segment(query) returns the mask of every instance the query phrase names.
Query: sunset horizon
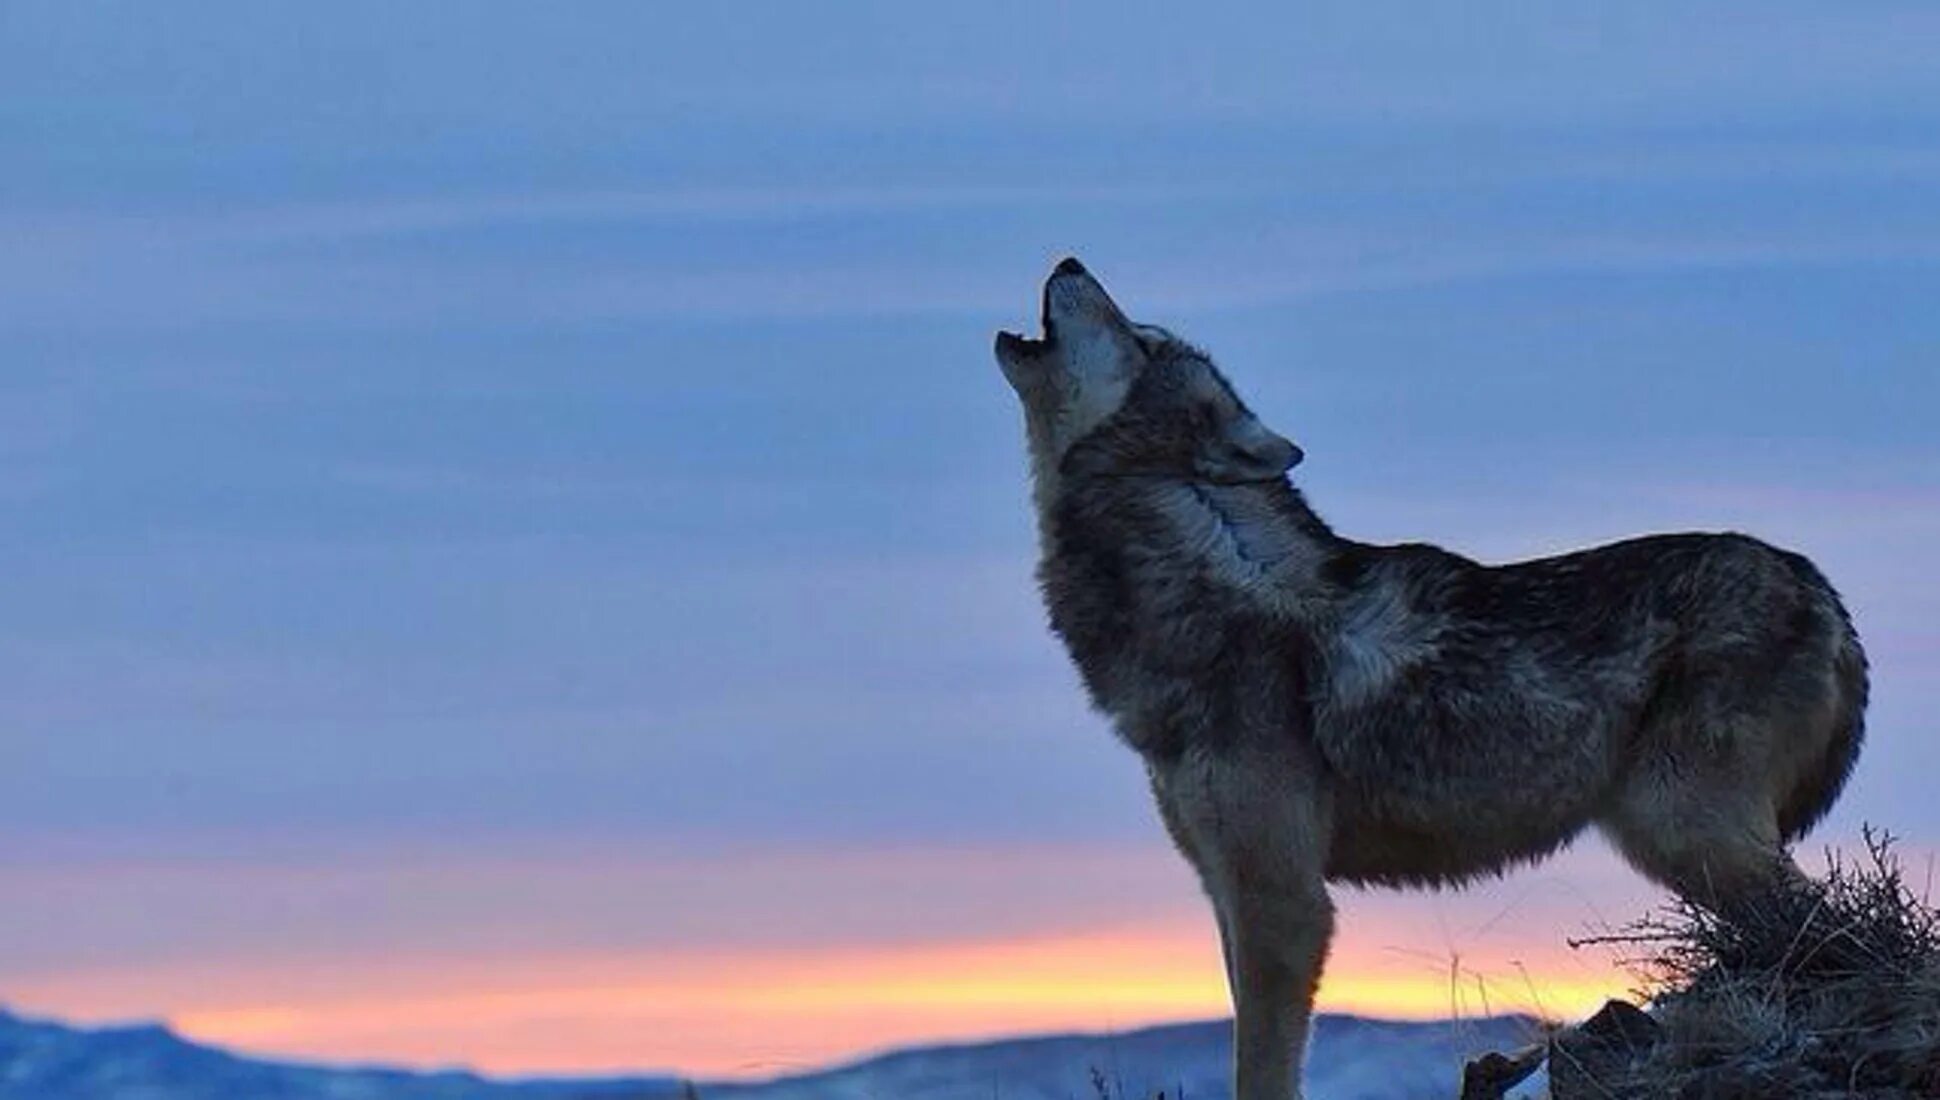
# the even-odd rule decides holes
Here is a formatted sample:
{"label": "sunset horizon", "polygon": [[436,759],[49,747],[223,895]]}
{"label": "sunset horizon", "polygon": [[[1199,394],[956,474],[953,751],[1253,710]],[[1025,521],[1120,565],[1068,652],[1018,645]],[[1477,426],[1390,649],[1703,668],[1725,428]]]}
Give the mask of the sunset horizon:
{"label": "sunset horizon", "polygon": [[[760,1080],[845,1063],[894,1049],[1059,1033],[1108,1033],[1230,1016],[1216,940],[1188,878],[1164,848],[1086,848],[1064,852],[922,851],[744,856],[737,860],[737,882],[783,895],[809,878],[827,882],[856,905],[882,905],[904,889],[957,889],[947,908],[1006,883],[1015,897],[1029,884],[1076,882],[1104,895],[1151,898],[1148,914],[1058,916],[1053,895],[1008,935],[841,934],[835,912],[799,913],[801,929],[824,942],[777,942],[764,928],[723,928],[719,946],[589,947],[577,951],[504,930],[421,928],[404,941],[335,948],[304,942],[331,930],[298,920],[281,952],[257,956],[228,949],[167,965],[66,972],[10,986],[9,1011],[91,1026],[159,1019],[185,1037],[255,1057],[431,1070],[463,1068],[502,1077],[664,1074],[711,1080]],[[1318,995],[1321,1012],[1423,1022],[1519,1013],[1554,1020],[1574,1018],[1639,986],[1612,946],[1569,947],[1567,940],[1617,931],[1667,899],[1640,882],[1626,884],[1616,857],[1591,844],[1548,869],[1512,872],[1506,890],[1410,895],[1387,891],[1343,892],[1343,937]],[[394,855],[381,875],[282,856],[274,873],[250,879],[278,907],[306,889],[356,911],[408,880],[539,925],[515,897],[591,880],[637,898],[682,881],[700,898],[728,882],[718,870],[696,874],[697,860],[628,858],[609,849],[590,860],[536,848],[516,860]],[[224,894],[229,875],[190,861],[123,884],[162,904],[146,915],[168,924],[170,907]],[[555,927],[561,943],[592,940],[592,929]],[[58,872],[36,884],[62,894],[75,886]],[[352,942],[372,930],[335,921],[334,932]],[[1612,912],[1590,894],[1628,906]]]}

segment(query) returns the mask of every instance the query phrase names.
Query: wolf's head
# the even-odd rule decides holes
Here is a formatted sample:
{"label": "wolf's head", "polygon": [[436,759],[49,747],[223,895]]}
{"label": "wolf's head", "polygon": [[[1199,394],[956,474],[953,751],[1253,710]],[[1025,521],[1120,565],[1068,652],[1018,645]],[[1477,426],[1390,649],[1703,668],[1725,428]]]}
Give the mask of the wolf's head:
{"label": "wolf's head", "polygon": [[996,336],[996,360],[1023,404],[1033,464],[1041,490],[1059,475],[1079,472],[1154,475],[1225,484],[1275,480],[1302,459],[1301,449],[1261,424],[1203,352],[1159,327],[1132,323],[1077,259],[1060,261],[1043,287],[1041,339],[1028,339],[1006,331]]}

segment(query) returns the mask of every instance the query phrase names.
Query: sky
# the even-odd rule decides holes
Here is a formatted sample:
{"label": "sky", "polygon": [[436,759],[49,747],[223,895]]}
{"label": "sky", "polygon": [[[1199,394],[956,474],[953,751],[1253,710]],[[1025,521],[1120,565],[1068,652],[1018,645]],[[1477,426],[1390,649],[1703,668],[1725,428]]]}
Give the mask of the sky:
{"label": "sky", "polygon": [[[0,753],[0,1005],[80,1021],[164,1018],[194,1037],[260,1053],[526,1073],[632,1069],[759,1077],[904,1042],[1214,1016],[1226,1010],[1210,919],[1148,805],[1138,764],[1090,711],[1037,603],[1020,416],[988,353],[992,331],[1033,325],[1039,281],[1059,255],[1079,254],[1132,314],[1207,345],[1264,420],[1308,452],[1296,481],[1341,532],[1509,560],[1652,530],[1739,528],[1812,555],[1848,597],[1875,665],[1869,742],[1846,797],[1804,854],[1887,826],[1916,866],[1936,846],[1940,647],[1940,309],[1940,9],[1913,3],[1149,5],[1080,3],[471,6],[0,4]],[[1460,895],[1347,892],[1322,1007],[1391,1015],[1580,1010],[1631,983],[1619,960],[1563,941],[1634,917],[1661,898],[1590,837],[1545,866]]]}

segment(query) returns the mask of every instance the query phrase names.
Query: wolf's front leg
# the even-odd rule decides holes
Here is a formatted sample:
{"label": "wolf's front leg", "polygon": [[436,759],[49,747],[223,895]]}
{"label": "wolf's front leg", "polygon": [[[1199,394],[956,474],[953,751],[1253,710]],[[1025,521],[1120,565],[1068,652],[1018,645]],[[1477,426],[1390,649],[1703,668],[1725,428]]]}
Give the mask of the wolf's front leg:
{"label": "wolf's front leg", "polygon": [[1332,933],[1333,909],[1317,873],[1310,882],[1262,883],[1234,894],[1225,930],[1228,937],[1229,974],[1235,1008],[1235,1100],[1286,1100],[1300,1095],[1300,1076],[1306,1049],[1314,995]]}
{"label": "wolf's front leg", "polygon": [[1314,768],[1277,742],[1269,752],[1197,753],[1152,769],[1154,790],[1167,827],[1198,871],[1216,912],[1235,1011],[1235,1100],[1288,1100],[1297,1096],[1313,998],[1333,928],[1333,909],[1325,888],[1323,868],[1330,837],[1329,799],[1313,781]]}

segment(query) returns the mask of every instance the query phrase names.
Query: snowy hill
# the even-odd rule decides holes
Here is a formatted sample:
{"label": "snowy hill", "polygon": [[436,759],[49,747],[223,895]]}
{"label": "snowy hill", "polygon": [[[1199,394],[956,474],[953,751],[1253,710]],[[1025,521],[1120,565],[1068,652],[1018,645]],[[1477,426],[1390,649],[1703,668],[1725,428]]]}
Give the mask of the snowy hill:
{"label": "snowy hill", "polygon": [[[158,1026],[80,1029],[0,1013],[0,1100],[622,1100],[658,1100],[680,1096],[680,1085],[667,1078],[501,1081],[459,1072],[426,1074],[375,1068],[331,1068],[253,1060],[191,1043]],[[1141,1100],[1159,1091],[1193,1100],[1220,1100],[1228,1096],[1229,1025],[1222,1021],[1158,1027],[1113,1035],[1068,1035],[902,1050],[820,1072],[759,1083],[697,1084],[704,1100],[1092,1100],[1095,1069],[1115,1097]],[[1519,1016],[1437,1023],[1398,1023],[1328,1015],[1319,1019],[1307,1077],[1313,1100],[1392,1100],[1455,1097],[1461,1062],[1470,1054],[1515,1047],[1527,1039],[1533,1025]]]}
{"label": "snowy hill", "polygon": [[[1113,1035],[1055,1036],[900,1051],[839,1068],[750,1086],[699,1086],[701,1100],[1091,1100],[1096,1096],[1090,1073],[1100,1072],[1111,1097],[1141,1100],[1159,1093],[1188,1100],[1226,1100],[1230,1095],[1230,1023],[1215,1021],[1157,1027]],[[1534,1022],[1518,1016],[1451,1022],[1413,1023],[1367,1020],[1349,1016],[1319,1017],[1306,1075],[1310,1100],[1452,1100],[1459,1093],[1460,1069],[1467,1056],[1523,1045],[1532,1035]]]}
{"label": "snowy hill", "polygon": [[0,1010],[0,1100],[583,1100],[677,1096],[677,1083],[668,1079],[510,1083],[491,1081],[466,1072],[420,1073],[375,1068],[336,1068],[253,1060],[187,1041],[156,1025],[83,1029],[21,1018]]}

